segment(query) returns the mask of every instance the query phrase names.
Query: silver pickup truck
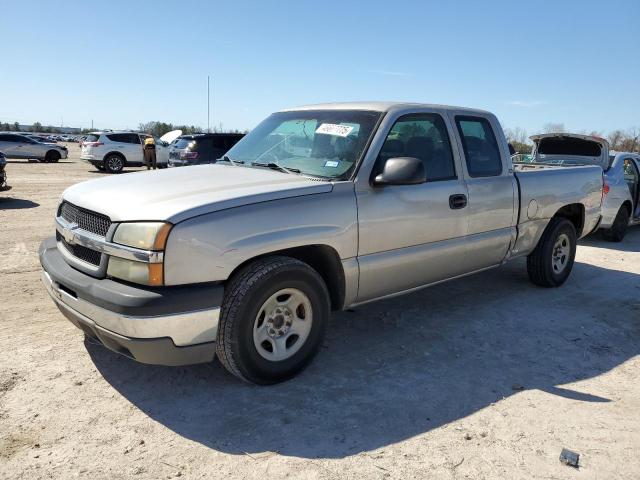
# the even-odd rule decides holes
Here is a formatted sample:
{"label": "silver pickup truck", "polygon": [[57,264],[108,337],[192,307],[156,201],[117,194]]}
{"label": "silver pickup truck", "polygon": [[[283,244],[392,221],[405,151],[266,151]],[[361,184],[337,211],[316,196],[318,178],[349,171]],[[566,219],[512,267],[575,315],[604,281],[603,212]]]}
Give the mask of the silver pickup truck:
{"label": "silver pickup truck", "polygon": [[216,355],[231,373],[249,382],[268,384],[289,378],[307,365],[321,346],[331,310],[345,309],[498,266],[514,258],[526,256],[531,282],[544,287],[559,287],[571,272],[578,239],[598,227],[603,191],[602,169],[596,166],[532,168],[528,171],[514,171],[505,137],[496,116],[484,111],[447,106],[374,102],[308,106],[273,113],[230,150],[217,164],[104,178],[75,185],[65,191],[56,215],[56,237],[44,241],[39,249],[44,284],[61,312],[86,334],[113,350],[144,363],[180,365],[212,361]]}

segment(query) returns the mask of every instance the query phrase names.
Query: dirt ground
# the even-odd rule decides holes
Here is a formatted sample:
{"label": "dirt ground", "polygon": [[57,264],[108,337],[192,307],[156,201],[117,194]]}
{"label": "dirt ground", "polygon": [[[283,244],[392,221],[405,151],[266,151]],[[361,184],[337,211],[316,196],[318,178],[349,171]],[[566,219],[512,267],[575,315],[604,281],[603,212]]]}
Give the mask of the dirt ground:
{"label": "dirt ground", "polygon": [[[274,387],[253,387],[237,381],[217,363],[178,369],[140,365],[83,340],[83,335],[59,313],[41,285],[37,249],[40,241],[54,233],[53,216],[64,187],[102,174],[77,161],[78,145],[71,144],[72,159],[53,165],[11,160],[7,168],[12,191],[0,195],[0,479],[76,478],[101,479],[140,478],[290,478],[295,479],[528,478],[587,479],[640,478],[640,229],[635,228],[621,244],[608,243],[596,237],[584,240],[578,250],[574,271],[564,288],[547,290],[529,284],[523,261],[406,296],[333,315],[325,345],[315,362],[299,377]],[[563,446],[581,454],[579,470],[558,462]]]}

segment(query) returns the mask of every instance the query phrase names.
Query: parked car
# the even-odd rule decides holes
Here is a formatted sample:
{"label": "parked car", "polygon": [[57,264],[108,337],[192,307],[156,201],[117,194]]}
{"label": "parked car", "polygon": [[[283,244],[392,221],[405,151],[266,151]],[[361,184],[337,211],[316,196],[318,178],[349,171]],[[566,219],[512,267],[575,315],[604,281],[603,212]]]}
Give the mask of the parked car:
{"label": "parked car", "polygon": [[203,134],[184,135],[178,138],[177,142],[173,143],[170,149],[168,165],[171,167],[211,163],[215,163],[216,160],[220,158],[242,138],[245,134],[227,133],[207,133]]}
{"label": "parked car", "polygon": [[[144,165],[142,143],[148,134],[126,131],[109,131],[93,132],[85,137],[82,143],[80,159],[92,165],[98,169],[111,173],[119,173],[126,167],[139,167]],[[169,151],[169,143],[182,134],[181,130],[176,130],[168,133],[156,140],[156,146],[157,164],[159,168],[164,168],[168,165]]]}
{"label": "parked car", "polygon": [[532,163],[552,165],[598,165],[603,169],[605,181],[602,211],[602,219],[600,226],[605,239],[616,242],[622,241],[626,233],[628,226],[640,224],[639,186],[640,155],[632,153],[622,153],[609,152],[609,143],[604,139],[599,137],[564,133],[550,133],[530,137],[534,143]]}
{"label": "parked car", "polygon": [[0,154],[0,191],[6,191],[12,189],[7,183],[6,164],[7,164],[5,156],[1,151]]}
{"label": "parked car", "polygon": [[40,135],[27,134],[29,135],[24,135],[32,139],[41,143],[52,144],[54,145],[58,143],[50,139],[50,137],[38,136]]}
{"label": "parked car", "polygon": [[57,162],[61,159],[66,159],[68,154],[66,147],[54,144],[39,142],[23,134],[7,133],[2,133],[0,136],[0,150],[5,154],[6,158],[27,159],[36,159],[42,162],[50,163],[51,162]]}
{"label": "parked car", "polygon": [[494,114],[480,110],[430,105],[375,102],[319,105],[281,111],[270,116],[231,149],[224,160],[210,165],[94,180],[71,186],[63,194],[56,218],[56,237],[45,240],[39,250],[45,286],[59,309],[74,324],[112,350],[144,363],[179,365],[212,361],[216,355],[231,373],[244,380],[262,385],[292,377],[309,363],[322,344],[331,309],[339,310],[398,295],[525,257],[531,282],[548,288],[563,285],[572,270],[577,240],[598,227],[603,187],[602,171],[598,166],[562,167],[535,166],[524,171],[512,164],[503,131]]}

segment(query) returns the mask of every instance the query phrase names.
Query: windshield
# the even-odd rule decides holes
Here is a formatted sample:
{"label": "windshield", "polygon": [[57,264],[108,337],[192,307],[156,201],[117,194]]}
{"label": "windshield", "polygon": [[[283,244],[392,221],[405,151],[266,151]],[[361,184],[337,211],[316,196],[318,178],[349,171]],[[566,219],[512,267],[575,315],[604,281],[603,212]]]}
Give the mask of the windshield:
{"label": "windshield", "polygon": [[280,112],[271,115],[261,123],[230,150],[227,155],[233,162],[243,162],[245,166],[255,163],[266,165],[270,163],[308,175],[340,179],[346,178],[352,173],[360,159],[378,121],[381,112],[345,110],[319,110],[311,111]]}

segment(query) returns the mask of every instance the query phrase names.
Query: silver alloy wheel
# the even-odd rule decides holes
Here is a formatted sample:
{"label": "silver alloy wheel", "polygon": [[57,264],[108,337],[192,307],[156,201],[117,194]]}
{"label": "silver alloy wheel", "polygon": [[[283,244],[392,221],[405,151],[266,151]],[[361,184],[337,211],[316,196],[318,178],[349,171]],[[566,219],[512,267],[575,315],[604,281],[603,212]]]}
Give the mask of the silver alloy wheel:
{"label": "silver alloy wheel", "polygon": [[552,252],[552,266],[554,273],[558,274],[562,272],[566,268],[569,259],[571,248],[570,240],[567,234],[562,233],[557,239],[554,245]]}
{"label": "silver alloy wheel", "polygon": [[267,299],[259,310],[254,323],[253,334],[254,344],[259,354],[264,358],[271,361],[283,361],[294,355],[305,343],[311,330],[313,315],[311,303],[308,297],[300,290],[287,288],[277,292]]}
{"label": "silver alloy wheel", "polygon": [[113,171],[117,171],[121,169],[123,167],[123,163],[121,158],[115,155],[113,155],[108,158],[107,162],[108,164],[109,170]]}

